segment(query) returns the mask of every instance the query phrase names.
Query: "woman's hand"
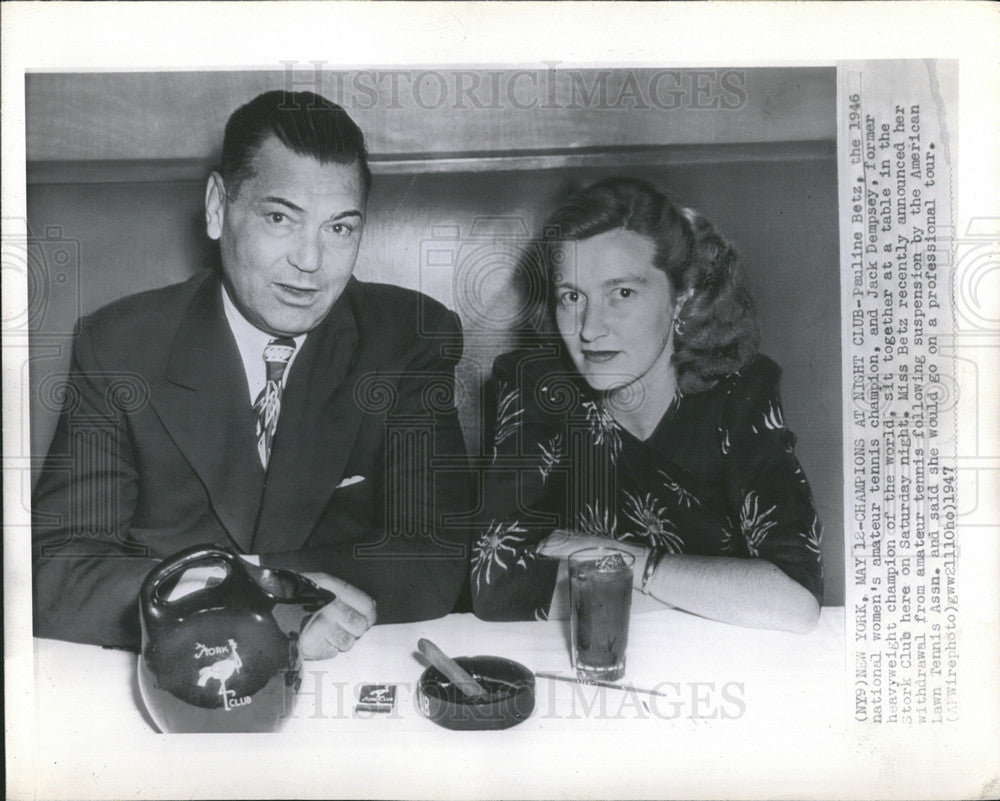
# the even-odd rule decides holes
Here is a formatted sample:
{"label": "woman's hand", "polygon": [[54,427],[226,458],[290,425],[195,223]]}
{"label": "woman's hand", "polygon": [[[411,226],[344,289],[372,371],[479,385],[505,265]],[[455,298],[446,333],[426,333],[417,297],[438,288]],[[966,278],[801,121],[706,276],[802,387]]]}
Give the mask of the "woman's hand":
{"label": "woman's hand", "polygon": [[596,547],[613,547],[633,554],[636,559],[638,574],[641,575],[646,556],[649,552],[649,548],[638,545],[626,543],[611,538],[587,534],[567,530],[557,529],[538,545],[538,554],[555,558],[566,559],[571,554],[582,549]]}
{"label": "woman's hand", "polygon": [[[636,557],[633,569],[633,588],[639,589],[649,548],[616,540],[611,538],[557,529],[538,545],[539,554],[564,560],[571,554],[582,549],[594,547],[614,547],[632,554]],[[569,598],[569,582],[568,565],[566,561],[562,561],[556,581],[556,585],[548,615],[549,619],[567,619],[570,613]],[[642,611],[671,607],[667,603],[636,593],[633,602],[633,611],[637,608],[637,601]]]}
{"label": "woman's hand", "polygon": [[572,531],[557,529],[539,544],[537,552],[541,555],[556,558],[567,558],[571,553],[585,548],[607,546],[622,546],[619,542],[610,538],[593,535],[587,535]]}

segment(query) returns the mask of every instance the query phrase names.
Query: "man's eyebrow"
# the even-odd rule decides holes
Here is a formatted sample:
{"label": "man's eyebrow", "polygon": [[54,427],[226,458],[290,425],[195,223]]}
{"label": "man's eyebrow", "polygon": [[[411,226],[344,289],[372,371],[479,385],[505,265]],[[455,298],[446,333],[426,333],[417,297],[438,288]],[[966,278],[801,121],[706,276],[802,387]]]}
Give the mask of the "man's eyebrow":
{"label": "man's eyebrow", "polygon": [[339,220],[348,217],[359,217],[365,219],[363,214],[360,210],[352,209],[333,215],[330,219],[331,222]]}
{"label": "man's eyebrow", "polygon": [[[286,199],[279,196],[264,196],[260,202],[263,203],[274,203],[284,206],[297,213],[303,214],[306,211],[296,204]],[[365,215],[359,210],[355,209],[351,209],[336,214],[330,217],[329,221],[336,221],[348,217],[359,217],[363,219]]]}
{"label": "man's eyebrow", "polygon": [[602,283],[602,286],[609,287],[618,286],[624,284],[636,284],[643,285],[648,283],[647,279],[643,277],[635,275],[628,276],[610,279]]}
{"label": "man's eyebrow", "polygon": [[262,203],[273,203],[284,206],[295,212],[302,213],[305,210],[290,201],[284,198],[277,196],[266,196],[260,199]]}

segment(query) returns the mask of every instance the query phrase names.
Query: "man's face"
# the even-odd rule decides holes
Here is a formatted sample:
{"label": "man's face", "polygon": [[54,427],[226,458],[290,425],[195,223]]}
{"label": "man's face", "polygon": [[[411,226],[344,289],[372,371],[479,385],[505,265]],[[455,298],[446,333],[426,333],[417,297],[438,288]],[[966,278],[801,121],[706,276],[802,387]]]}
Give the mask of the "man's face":
{"label": "man's face", "polygon": [[358,164],[322,164],[312,157],[298,155],[273,136],[264,141],[254,158],[255,174],[242,182],[233,198],[216,172],[210,177],[206,193],[207,234],[219,242],[225,284],[233,301],[249,322],[272,335],[294,336],[310,331],[323,320],[348,282],[354,268],[363,227],[366,196]]}

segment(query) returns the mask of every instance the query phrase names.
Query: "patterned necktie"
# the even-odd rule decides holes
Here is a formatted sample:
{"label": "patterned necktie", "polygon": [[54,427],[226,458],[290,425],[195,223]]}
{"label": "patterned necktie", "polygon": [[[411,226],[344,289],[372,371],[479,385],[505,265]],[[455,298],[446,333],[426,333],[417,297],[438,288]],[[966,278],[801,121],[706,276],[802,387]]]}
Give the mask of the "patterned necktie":
{"label": "patterned necktie", "polygon": [[253,405],[253,410],[256,422],[257,447],[263,467],[267,468],[268,462],[281,408],[282,378],[295,349],[295,342],[292,338],[282,337],[270,341],[264,350],[263,357],[266,364],[267,374],[266,384]]}

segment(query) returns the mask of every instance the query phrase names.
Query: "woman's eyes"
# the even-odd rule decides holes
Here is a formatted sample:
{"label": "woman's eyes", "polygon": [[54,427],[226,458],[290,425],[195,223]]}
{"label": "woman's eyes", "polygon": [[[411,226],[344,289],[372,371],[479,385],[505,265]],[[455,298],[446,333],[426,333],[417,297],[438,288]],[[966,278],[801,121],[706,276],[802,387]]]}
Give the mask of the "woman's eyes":
{"label": "woman's eyes", "polygon": [[[627,300],[636,297],[636,290],[629,287],[620,287],[612,290],[609,298],[611,303],[621,300]],[[581,300],[581,293],[576,291],[566,290],[558,296],[558,303],[563,307],[576,304]]]}

